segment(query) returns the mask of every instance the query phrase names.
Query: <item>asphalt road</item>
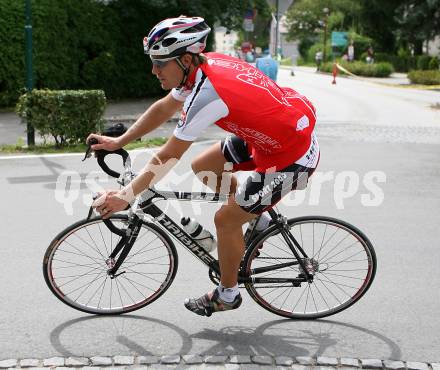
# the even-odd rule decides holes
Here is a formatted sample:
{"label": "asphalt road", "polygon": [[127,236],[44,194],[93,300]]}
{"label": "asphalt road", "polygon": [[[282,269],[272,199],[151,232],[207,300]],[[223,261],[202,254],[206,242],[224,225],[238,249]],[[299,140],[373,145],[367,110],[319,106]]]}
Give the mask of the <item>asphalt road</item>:
{"label": "asphalt road", "polygon": [[[127,316],[103,318],[77,312],[58,301],[45,286],[41,269],[43,255],[52,238],[66,226],[86,216],[90,191],[84,179],[99,168],[93,160],[82,163],[80,155],[0,159],[2,213],[0,258],[3,262],[0,301],[0,358],[112,355],[119,354],[257,354],[398,359],[414,361],[439,361],[440,336],[439,243],[440,189],[437,184],[440,173],[439,112],[428,107],[440,99],[438,93],[385,87],[341,78],[336,86],[331,86],[329,77],[299,72],[294,78],[282,71],[280,84],[296,86],[316,103],[321,124],[318,129],[322,154],[317,178],[329,177],[329,181],[323,183],[319,193],[311,187],[303,194],[304,200],[294,207],[292,197],[279,207],[289,216],[319,214],[341,218],[357,226],[369,236],[375,247],[379,263],[375,282],[365,297],[350,309],[327,319],[310,322],[289,321],[267,312],[254,303],[244,291],[244,305],[238,310],[207,318],[198,318],[183,307],[184,297],[201,295],[211,288],[206,269],[179,246],[179,271],[172,287],[152,305]],[[202,142],[194,145],[164,184],[172,183],[181,190],[191,190],[195,181],[189,172],[191,157],[210,145]],[[195,212],[207,228],[214,230],[212,218],[218,204],[200,204],[191,211],[191,204],[174,202],[170,210],[174,214]],[[380,172],[379,178],[386,178],[386,182],[376,183],[383,193],[383,201],[373,206],[364,206],[361,195],[372,195],[371,189],[363,182],[371,171]],[[75,171],[72,182],[63,187],[60,175]],[[137,154],[135,165],[142,168],[149,154]],[[105,187],[111,186],[104,180],[99,184]]]}

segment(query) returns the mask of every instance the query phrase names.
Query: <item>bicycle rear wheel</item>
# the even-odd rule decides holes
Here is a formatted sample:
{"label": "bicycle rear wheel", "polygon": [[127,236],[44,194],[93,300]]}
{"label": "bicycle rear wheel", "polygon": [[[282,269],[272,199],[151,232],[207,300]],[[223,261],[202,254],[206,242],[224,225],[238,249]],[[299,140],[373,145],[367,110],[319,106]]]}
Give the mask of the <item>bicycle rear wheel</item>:
{"label": "bicycle rear wheel", "polygon": [[[93,314],[119,314],[134,311],[151,303],[163,294],[171,284],[176,274],[178,263],[178,256],[174,245],[168,236],[156,225],[149,223],[143,223],[138,236],[129,254],[119,269],[115,278],[111,279],[106,270],[110,268],[108,258],[120,239],[118,235],[111,233],[100,218],[79,221],[63,231],[52,241],[45,254],[43,264],[43,272],[46,283],[55,296],[64,303],[81,311]],[[117,215],[110,218],[116,227],[125,229],[129,218],[125,215]]]}
{"label": "bicycle rear wheel", "polygon": [[[328,217],[312,216],[292,219],[287,221],[291,234],[305,252],[308,258],[301,256],[302,260],[307,263],[309,272],[313,274],[313,281],[297,283],[289,282],[263,282],[253,281],[244,285],[254,300],[264,308],[278,315],[296,319],[316,319],[335,314],[351,306],[363,296],[370,286],[375,276],[377,262],[375,252],[369,240],[360,230],[345,222]],[[300,279],[304,277],[304,273],[277,226],[272,226],[255,240],[249,248],[244,259],[244,268],[250,278]]]}

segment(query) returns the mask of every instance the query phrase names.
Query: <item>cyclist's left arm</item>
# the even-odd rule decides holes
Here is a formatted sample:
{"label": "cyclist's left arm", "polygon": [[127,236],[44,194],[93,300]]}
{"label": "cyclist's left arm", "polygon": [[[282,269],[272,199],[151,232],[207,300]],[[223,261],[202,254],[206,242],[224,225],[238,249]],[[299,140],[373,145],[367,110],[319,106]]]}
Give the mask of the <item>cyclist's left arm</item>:
{"label": "cyclist's left arm", "polygon": [[179,139],[173,135],[160,150],[150,161],[137,177],[127,186],[120,191],[120,197],[130,203],[135,197],[148,188],[152,186],[162,179],[180,159],[191,145],[193,141],[188,141]]}
{"label": "cyclist's left arm", "polygon": [[109,190],[99,194],[99,196],[92,205],[101,215],[105,219],[109,218],[113,213],[126,209],[127,205],[133,201],[139,194],[156,183],[167,174],[170,170],[178,161],[184,153],[191,145],[193,141],[184,141],[172,136],[158,153],[150,161],[137,177],[128,185],[119,191]]}

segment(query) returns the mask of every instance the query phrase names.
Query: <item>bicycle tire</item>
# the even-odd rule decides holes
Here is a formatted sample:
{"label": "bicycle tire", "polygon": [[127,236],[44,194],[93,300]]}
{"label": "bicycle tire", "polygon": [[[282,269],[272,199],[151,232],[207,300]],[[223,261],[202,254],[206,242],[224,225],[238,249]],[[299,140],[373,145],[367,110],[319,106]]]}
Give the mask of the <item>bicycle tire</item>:
{"label": "bicycle tire", "polygon": [[[261,306],[267,310],[278,315],[294,319],[316,319],[332,315],[347,309],[360,299],[370,287],[375,277],[377,262],[375,251],[370,241],[360,230],[346,222],[334,218],[318,216],[302,217],[287,220],[290,231],[306,253],[313,268],[314,278],[311,283],[304,282],[297,288],[294,284],[278,283],[257,283],[252,280],[244,285],[252,298]],[[297,261],[276,226],[271,226],[251,243],[244,257],[243,266],[246,275],[252,277],[261,277],[298,278],[302,272],[302,268],[297,265],[265,272],[261,274],[252,275],[255,268],[288,262]],[[315,243],[320,241],[321,245],[315,251]],[[338,234],[343,232],[347,235],[341,239]],[[340,241],[334,247],[334,241]],[[313,237],[308,233],[311,229]]]}
{"label": "bicycle tire", "polygon": [[[131,312],[146,306],[156,300],[169,288],[175,277],[178,265],[178,256],[175,246],[167,234],[157,226],[151,223],[143,222],[137,238],[129,254],[119,269],[115,278],[111,280],[107,272],[109,268],[106,259],[121,237],[114,234],[105,226],[101,217],[97,217],[89,220],[82,220],[73,224],[58,234],[48,247],[43,260],[43,272],[46,283],[54,295],[64,303],[75,309],[92,314],[111,315]],[[128,222],[128,215],[114,215],[109,219],[119,227]]]}

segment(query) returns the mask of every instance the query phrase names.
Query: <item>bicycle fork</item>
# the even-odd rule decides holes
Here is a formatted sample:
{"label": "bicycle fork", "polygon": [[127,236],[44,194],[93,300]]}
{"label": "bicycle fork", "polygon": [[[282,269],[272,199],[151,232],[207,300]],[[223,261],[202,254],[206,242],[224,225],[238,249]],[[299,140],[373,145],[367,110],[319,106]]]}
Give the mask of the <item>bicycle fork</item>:
{"label": "bicycle fork", "polygon": [[[122,264],[130,252],[139,234],[140,229],[142,224],[142,220],[138,218],[131,223],[129,225],[125,230],[117,229],[114,225],[110,223],[113,227],[112,228],[107,225],[111,231],[122,237],[106,261],[108,267],[107,274],[113,279],[125,273],[127,271],[124,271],[117,273]],[[116,258],[120,252],[119,258]]]}

